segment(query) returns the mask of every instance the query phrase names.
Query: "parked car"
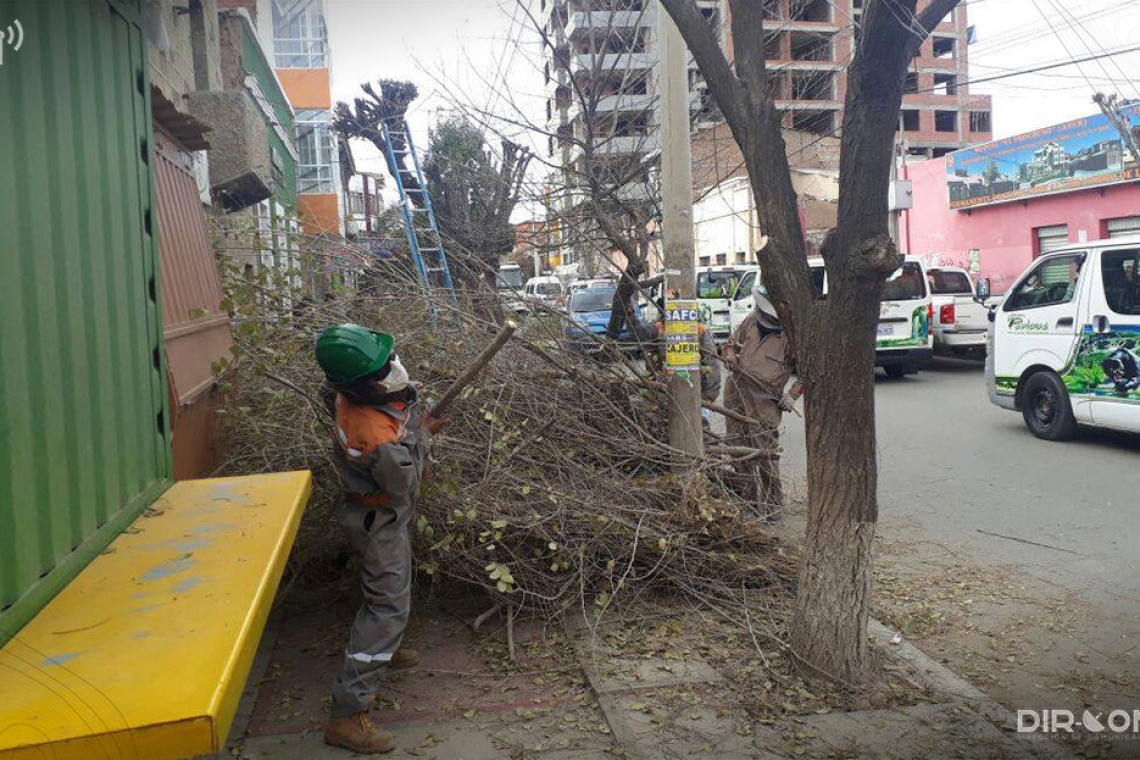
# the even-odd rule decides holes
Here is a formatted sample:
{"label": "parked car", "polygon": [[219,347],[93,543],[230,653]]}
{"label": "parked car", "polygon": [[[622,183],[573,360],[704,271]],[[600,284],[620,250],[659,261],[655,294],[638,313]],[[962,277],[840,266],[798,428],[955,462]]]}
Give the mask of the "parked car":
{"label": "parked car", "polygon": [[524,289],[524,300],[529,307],[537,307],[560,308],[565,302],[566,289],[559,277],[549,276],[531,277],[527,282]]}
{"label": "parked car", "polygon": [[932,295],[932,327],[935,352],[964,356],[984,357],[986,348],[988,325],[988,306],[976,297],[974,284],[966,269],[948,267],[932,267],[927,270],[928,281]]}
{"label": "parked car", "polygon": [[[570,294],[568,305],[569,318],[564,328],[564,335],[569,349],[576,352],[593,353],[600,351],[603,346],[602,342],[610,319],[616,286],[610,285],[579,289]],[[639,344],[631,327],[627,321],[618,337],[618,341],[624,349],[635,350]],[[643,317],[639,305],[635,307],[635,315],[640,321]]]}
{"label": "parked car", "polygon": [[[1003,408],[1021,412],[1028,429],[1039,438],[1056,441],[1070,438],[1080,424],[1140,433],[1140,290],[1140,235],[1075,245],[1040,257],[1022,274],[1001,305],[992,309],[986,373],[990,401]],[[989,281],[979,281],[979,296],[988,295]]]}

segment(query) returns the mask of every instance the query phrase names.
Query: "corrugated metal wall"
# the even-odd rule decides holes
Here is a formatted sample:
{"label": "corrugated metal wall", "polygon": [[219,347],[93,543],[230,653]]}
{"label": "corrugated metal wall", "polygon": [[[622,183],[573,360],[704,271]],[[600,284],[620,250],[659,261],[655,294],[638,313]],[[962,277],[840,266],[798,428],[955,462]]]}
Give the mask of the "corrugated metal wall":
{"label": "corrugated metal wall", "polygon": [[171,393],[173,473],[176,479],[209,476],[217,463],[221,429],[215,413],[221,403],[216,386],[216,364],[233,358],[229,316],[221,309],[222,293],[207,221],[194,174],[191,154],[163,135],[155,133],[156,196],[165,339]]}
{"label": "corrugated metal wall", "polygon": [[18,19],[26,36],[20,49],[6,48],[0,72],[0,353],[0,644],[12,635],[168,485],[170,468],[157,261],[152,231],[151,135],[146,57],[136,1],[16,2],[0,0],[0,27]]}

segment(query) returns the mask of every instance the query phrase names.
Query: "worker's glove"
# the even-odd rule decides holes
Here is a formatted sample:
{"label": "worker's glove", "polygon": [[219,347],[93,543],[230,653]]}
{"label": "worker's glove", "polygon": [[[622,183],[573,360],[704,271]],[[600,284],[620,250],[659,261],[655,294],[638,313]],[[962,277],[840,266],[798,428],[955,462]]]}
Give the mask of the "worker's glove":
{"label": "worker's glove", "polygon": [[793,395],[793,393],[789,391],[783,395],[778,404],[778,407],[781,412],[791,412],[795,411],[795,405],[798,397]]}
{"label": "worker's glove", "polygon": [[424,411],[420,419],[421,425],[433,435],[435,435],[445,426],[451,422],[450,418],[437,418]]}

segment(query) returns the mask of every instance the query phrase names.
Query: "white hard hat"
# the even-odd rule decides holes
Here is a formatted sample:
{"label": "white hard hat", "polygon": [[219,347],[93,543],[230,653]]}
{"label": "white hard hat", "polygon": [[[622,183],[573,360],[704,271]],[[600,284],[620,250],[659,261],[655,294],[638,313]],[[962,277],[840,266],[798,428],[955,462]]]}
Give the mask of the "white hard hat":
{"label": "white hard hat", "polygon": [[775,307],[770,298],[766,287],[757,280],[753,287],[752,294],[754,307],[759,314],[766,319],[774,323],[779,323],[780,319]]}

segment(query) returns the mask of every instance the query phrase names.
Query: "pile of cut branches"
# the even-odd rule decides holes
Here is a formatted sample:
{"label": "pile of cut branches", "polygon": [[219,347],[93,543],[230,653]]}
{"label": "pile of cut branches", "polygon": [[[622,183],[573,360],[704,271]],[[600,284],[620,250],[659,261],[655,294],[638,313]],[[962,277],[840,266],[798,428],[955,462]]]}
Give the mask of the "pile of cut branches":
{"label": "pile of cut branches", "polygon": [[[423,575],[475,584],[503,604],[554,616],[571,609],[602,613],[618,595],[663,588],[708,600],[739,599],[743,589],[788,589],[794,563],[731,487],[729,456],[742,456],[739,451],[711,455],[678,475],[684,455],[666,443],[668,396],[645,362],[605,350],[606,362],[569,352],[562,341],[563,318],[551,312],[526,316],[519,333],[452,408],[450,425],[438,436],[414,521],[417,565]],[[231,439],[227,473],[314,469],[315,491],[295,551],[297,582],[324,584],[343,571],[344,545],[337,528],[338,487],[331,461],[330,422],[323,379],[311,353],[317,335],[330,324],[352,321],[395,334],[397,352],[427,398],[437,397],[494,336],[496,326],[473,316],[488,313],[462,293],[457,304],[444,294],[428,294],[403,270],[363,259],[368,287],[334,289],[321,299],[283,294],[294,280],[273,274],[228,278],[227,289],[237,347],[231,404],[226,409]]]}

